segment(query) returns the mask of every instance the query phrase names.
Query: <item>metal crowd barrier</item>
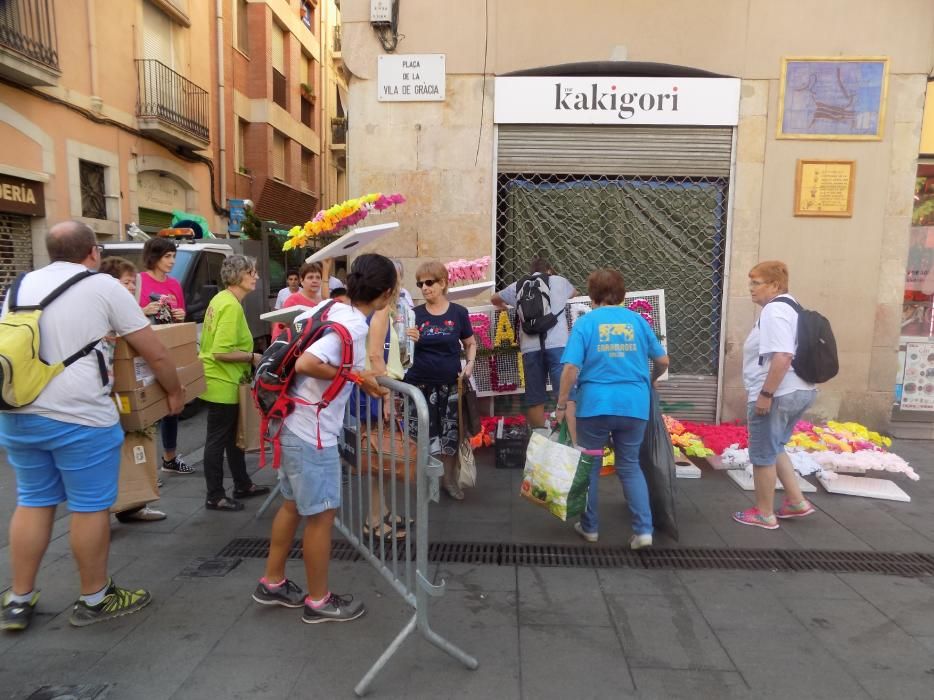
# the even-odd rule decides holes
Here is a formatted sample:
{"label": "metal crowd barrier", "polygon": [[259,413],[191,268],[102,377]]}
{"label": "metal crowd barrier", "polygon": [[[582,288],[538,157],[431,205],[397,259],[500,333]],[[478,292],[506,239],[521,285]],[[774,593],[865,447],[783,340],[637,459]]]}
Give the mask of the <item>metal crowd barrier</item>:
{"label": "metal crowd barrier", "polygon": [[[418,630],[424,638],[472,670],[478,668],[478,661],[436,633],[429,624],[429,603],[431,598],[443,596],[445,585],[431,583],[428,565],[429,531],[429,500],[437,502],[443,467],[429,452],[428,415],[427,404],[421,392],[413,386],[381,376],[379,383],[391,390],[385,413],[379,409],[375,419],[354,393],[348,404],[340,446],[343,469],[343,494],[336,527],[357,550],[390,584],[414,610],[412,617],[355,687],[356,695],[363,696],[378,673],[412,633]],[[384,526],[378,518],[375,527],[363,530],[371,511],[384,515],[389,537],[380,536]],[[256,514],[259,518],[278,494],[278,486]],[[418,427],[413,441],[406,429],[413,419]],[[406,537],[398,540],[400,522],[406,529]]]}

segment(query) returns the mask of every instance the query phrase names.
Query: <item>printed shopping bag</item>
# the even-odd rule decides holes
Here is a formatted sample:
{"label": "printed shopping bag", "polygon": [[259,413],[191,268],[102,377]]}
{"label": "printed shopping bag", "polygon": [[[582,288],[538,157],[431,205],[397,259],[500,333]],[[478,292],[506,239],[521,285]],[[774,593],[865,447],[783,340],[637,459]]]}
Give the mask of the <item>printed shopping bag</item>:
{"label": "printed shopping bag", "polygon": [[[552,441],[539,433],[532,433],[526,453],[526,462],[520,490],[521,496],[546,509],[563,521],[580,515],[585,509],[591,464],[591,460],[571,445]],[[566,428],[563,424],[562,429],[563,440],[568,441]]]}
{"label": "printed shopping bag", "polygon": [[657,395],[654,388],[651,392],[651,401],[650,414],[640,451],[640,465],[647,483],[653,519],[654,528],[677,541],[679,537],[675,507],[676,468],[674,457],[674,449],[661,412]]}
{"label": "printed shopping bag", "polygon": [[239,409],[236,446],[245,451],[256,451],[260,449],[260,432],[262,416],[254,400],[250,383],[239,384]]}

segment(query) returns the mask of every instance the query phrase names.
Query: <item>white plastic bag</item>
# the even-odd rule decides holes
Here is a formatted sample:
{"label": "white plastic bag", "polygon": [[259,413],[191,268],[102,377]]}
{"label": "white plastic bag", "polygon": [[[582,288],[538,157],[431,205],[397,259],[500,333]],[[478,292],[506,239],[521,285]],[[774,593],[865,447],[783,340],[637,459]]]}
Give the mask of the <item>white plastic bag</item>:
{"label": "white plastic bag", "polygon": [[460,467],[458,477],[458,484],[460,488],[471,488],[475,487],[477,479],[477,472],[474,454],[469,439],[461,439],[458,454],[458,458]]}

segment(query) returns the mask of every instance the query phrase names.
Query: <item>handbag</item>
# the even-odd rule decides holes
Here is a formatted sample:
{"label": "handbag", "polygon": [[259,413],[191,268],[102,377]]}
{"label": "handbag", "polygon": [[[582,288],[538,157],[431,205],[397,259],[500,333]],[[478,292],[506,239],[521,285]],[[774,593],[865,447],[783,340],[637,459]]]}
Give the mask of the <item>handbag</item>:
{"label": "handbag", "polygon": [[[477,478],[477,469],[473,449],[470,443],[470,436],[466,434],[465,430],[464,411],[459,411],[459,437],[458,460],[459,467],[458,472],[457,481],[459,488],[472,488],[476,486]],[[463,406],[463,396],[458,399]]]}
{"label": "handbag", "polygon": [[245,451],[256,451],[260,449],[261,445],[260,437],[262,417],[253,397],[250,383],[241,383],[238,388],[238,402],[239,406],[236,442],[237,447]]}
{"label": "handbag", "polygon": [[459,418],[462,422],[465,437],[469,438],[480,433],[482,429],[481,422],[481,416],[477,396],[475,391],[471,385],[469,380],[459,376],[458,381],[458,390],[460,405]]}
{"label": "handbag", "polygon": [[384,477],[403,481],[407,478],[414,481],[417,475],[417,443],[408,436],[400,420],[393,426],[384,425],[381,433],[375,425],[368,432],[362,425],[361,444],[362,457],[359,461],[360,467],[376,477],[382,472]]}

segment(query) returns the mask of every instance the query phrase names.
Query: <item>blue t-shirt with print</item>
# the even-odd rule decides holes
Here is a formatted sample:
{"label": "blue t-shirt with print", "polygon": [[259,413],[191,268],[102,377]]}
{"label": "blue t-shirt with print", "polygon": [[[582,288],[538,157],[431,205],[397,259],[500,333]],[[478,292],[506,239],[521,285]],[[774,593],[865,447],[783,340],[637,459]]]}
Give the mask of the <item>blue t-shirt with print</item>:
{"label": "blue t-shirt with print", "polygon": [[435,315],[429,313],[423,303],[415,308],[415,326],[420,332],[419,340],[415,345],[413,364],[405,375],[405,381],[411,383],[454,384],[461,369],[461,340],[473,336],[473,331],[466,307],[450,302],[445,314]]}
{"label": "blue t-shirt with print", "polygon": [[573,327],[561,361],[579,367],[576,415],[583,417],[606,415],[630,417],[647,420],[649,414],[650,360],[667,354],[646,320],[637,313],[620,306],[607,306],[597,308],[580,318]]}

